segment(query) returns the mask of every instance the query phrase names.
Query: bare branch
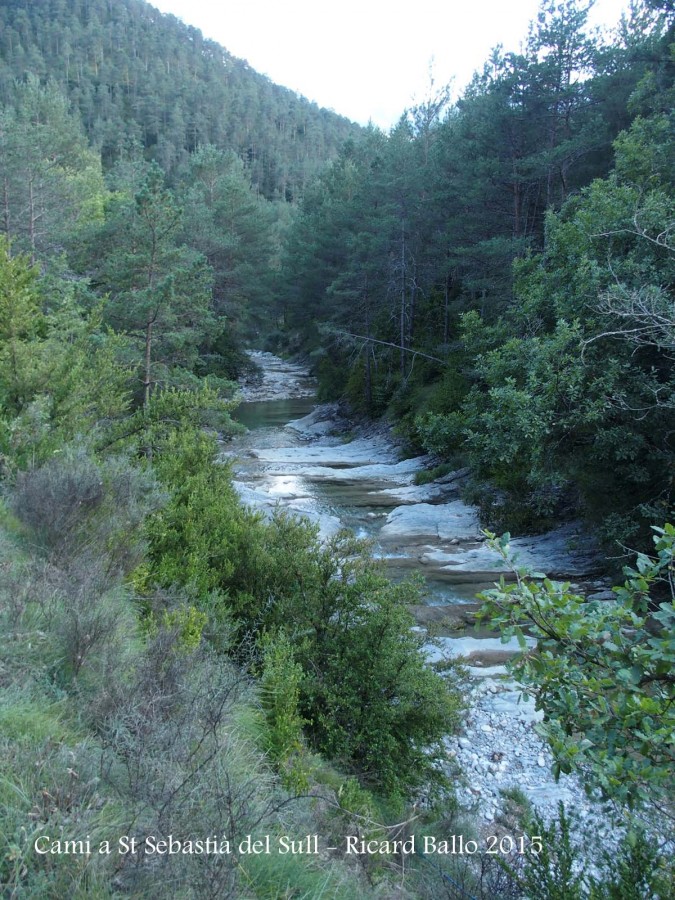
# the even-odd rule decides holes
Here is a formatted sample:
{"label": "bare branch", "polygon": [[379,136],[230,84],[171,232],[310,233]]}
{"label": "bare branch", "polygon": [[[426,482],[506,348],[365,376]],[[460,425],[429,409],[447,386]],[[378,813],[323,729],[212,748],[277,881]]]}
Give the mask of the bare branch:
{"label": "bare branch", "polygon": [[380,340],[374,338],[343,331],[334,331],[333,334],[343,337],[350,338],[357,340],[361,340],[365,343],[383,345],[409,353],[415,357],[419,356],[444,365],[448,362],[439,358],[411,348],[406,348],[394,343]]}

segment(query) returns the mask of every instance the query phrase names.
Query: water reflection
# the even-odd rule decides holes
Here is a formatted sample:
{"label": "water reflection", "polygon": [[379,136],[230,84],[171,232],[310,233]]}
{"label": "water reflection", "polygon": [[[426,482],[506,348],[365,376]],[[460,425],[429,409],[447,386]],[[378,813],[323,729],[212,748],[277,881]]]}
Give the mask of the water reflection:
{"label": "water reflection", "polygon": [[375,493],[391,486],[392,481],[360,480],[356,483],[328,481],[303,474],[311,466],[297,464],[298,471],[294,473],[295,464],[285,464],[283,474],[274,472],[274,465],[248,455],[248,450],[301,446],[304,442],[302,435],[284,427],[288,422],[306,415],[316,407],[316,401],[311,398],[253,401],[242,404],[235,412],[235,417],[250,430],[248,434],[235,438],[224,453],[234,458],[234,467],[238,476],[251,486],[264,491],[272,501],[277,500],[282,507],[295,512],[308,514],[313,518],[318,515],[337,516],[343,525],[359,536],[373,540],[373,556],[384,558],[389,576],[398,581],[416,571],[426,577],[426,602],[429,607],[450,606],[461,607],[474,602],[477,591],[490,586],[469,580],[462,583],[463,574],[452,577],[431,571],[425,571],[415,552],[410,557],[390,556],[377,545],[378,534],[388,514],[399,505],[389,496]]}
{"label": "water reflection", "polygon": [[316,400],[312,397],[290,399],[246,402],[241,404],[232,414],[233,418],[250,429],[254,429],[276,427],[281,428],[289,422],[309,414],[316,406]]}

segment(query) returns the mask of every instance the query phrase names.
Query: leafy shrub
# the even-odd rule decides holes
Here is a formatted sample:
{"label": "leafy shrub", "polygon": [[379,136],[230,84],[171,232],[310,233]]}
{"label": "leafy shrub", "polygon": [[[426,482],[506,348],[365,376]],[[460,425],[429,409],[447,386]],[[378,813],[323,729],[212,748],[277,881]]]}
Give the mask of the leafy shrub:
{"label": "leafy shrub", "polygon": [[184,604],[172,609],[163,609],[158,622],[153,615],[147,629],[149,634],[154,636],[160,628],[170,632],[175,632],[180,646],[184,652],[189,653],[197,649],[201,642],[203,631],[208,619],[207,615],[192,605]]}
{"label": "leafy shrub", "polygon": [[609,854],[606,850],[603,856],[605,874],[601,881],[591,876],[589,896],[590,900],[669,900],[672,896],[672,887],[675,882],[675,864],[672,858],[668,859],[657,847],[658,839],[647,834],[641,827],[636,830],[629,830],[623,839],[616,854]]}
{"label": "leafy shrub", "polygon": [[11,505],[18,518],[33,531],[33,535],[46,550],[54,550],[62,546],[104,502],[105,490],[100,468],[84,450],[80,449],[55,457],[38,469],[19,473],[11,498]]}
{"label": "leafy shrub", "polygon": [[209,635],[216,639],[220,625],[234,622],[237,657],[249,663],[260,654],[260,643],[267,631],[286,635],[294,649],[294,659],[304,673],[299,689],[299,713],[307,722],[307,732],[315,747],[355,768],[371,784],[384,791],[404,792],[441,778],[435,762],[443,753],[441,739],[456,721],[459,702],[444,680],[425,665],[421,636],[410,629],[414,623],[406,606],[419,601],[419,590],[413,583],[392,584],[370,557],[369,546],[344,534],[321,547],[314,526],[279,513],[269,523],[241,509],[232,489],[227,469],[212,462],[213,444],[204,434],[185,432],[166,446],[168,452],[155,460],[159,476],[172,493],[172,500],[152,517],[147,528],[152,576],[162,585],[179,584],[192,593],[193,602],[210,616]]}
{"label": "leafy shrub", "polygon": [[[521,653],[511,665],[516,678],[534,695],[546,718],[538,729],[551,745],[557,773],[575,770],[590,784],[621,803],[660,805],[662,793],[672,781],[673,763],[672,736],[675,725],[675,691],[671,674],[675,663],[675,617],[672,572],[675,543],[675,526],[666,523],[665,528],[653,527],[654,555],[637,554],[634,568],[625,567],[625,584],[614,589],[616,601],[589,601],[571,591],[570,586],[516,569],[517,582],[509,585],[502,579],[497,587],[478,596],[485,602],[480,615],[501,629],[503,637],[515,636],[523,642],[524,626],[538,639],[537,654]],[[490,535],[491,544],[508,560],[508,533],[499,540]]]}
{"label": "leafy shrub", "polygon": [[594,843],[593,837],[580,821],[569,815],[560,802],[557,817],[547,824],[538,813],[526,816],[522,824],[527,834],[540,836],[537,846],[530,842],[524,856],[507,860],[503,865],[525,896],[545,900],[670,900],[672,892],[673,863],[657,848],[657,837],[647,835],[643,828],[629,829],[613,851],[605,849],[595,855],[590,850]]}
{"label": "leafy shrub", "polygon": [[260,686],[261,698],[267,721],[267,748],[272,760],[279,766],[284,784],[298,793],[306,791],[309,783],[301,764],[303,719],[299,712],[300,688],[304,674],[302,668],[295,662],[292,646],[283,632],[274,636],[268,634],[263,641],[263,666]]}
{"label": "leafy shrub", "polygon": [[462,430],[463,420],[458,413],[441,414],[429,412],[416,418],[415,427],[422,447],[429,452],[437,453],[442,456],[448,456],[456,453],[462,446],[464,439]]}
{"label": "leafy shrub", "polygon": [[128,574],[139,564],[145,549],[140,539],[140,528],[149,512],[162,504],[163,497],[152,474],[122,457],[113,457],[97,462],[84,446],[71,445],[40,467],[19,473],[9,496],[9,505],[19,520],[31,529],[31,540],[63,568],[67,568],[70,560],[105,558],[109,577],[114,580],[119,574]]}
{"label": "leafy shrub", "polygon": [[547,825],[536,813],[528,827],[530,836],[535,835],[541,839],[535,847],[531,842],[527,848],[524,865],[517,880],[527,896],[535,896],[541,900],[581,900],[585,896],[583,874],[578,864],[579,850],[574,844],[570,820],[565,811],[564,805],[560,803],[557,818]]}

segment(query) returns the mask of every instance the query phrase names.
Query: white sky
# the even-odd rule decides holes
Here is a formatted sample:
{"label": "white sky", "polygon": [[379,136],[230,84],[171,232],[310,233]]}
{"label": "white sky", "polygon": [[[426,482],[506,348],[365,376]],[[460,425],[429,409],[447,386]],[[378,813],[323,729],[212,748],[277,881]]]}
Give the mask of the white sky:
{"label": "white sky", "polygon": [[[194,26],[272,80],[363,125],[370,120],[387,131],[416,97],[420,101],[428,94],[429,68],[431,61],[437,87],[452,80],[454,97],[463,89],[476,69],[481,69],[494,45],[501,43],[506,50],[517,50],[527,33],[528,22],[536,16],[540,0],[413,0],[340,0],[339,5],[320,0],[151,0],[152,5]],[[610,27],[616,26],[629,0],[597,0],[590,21]]]}

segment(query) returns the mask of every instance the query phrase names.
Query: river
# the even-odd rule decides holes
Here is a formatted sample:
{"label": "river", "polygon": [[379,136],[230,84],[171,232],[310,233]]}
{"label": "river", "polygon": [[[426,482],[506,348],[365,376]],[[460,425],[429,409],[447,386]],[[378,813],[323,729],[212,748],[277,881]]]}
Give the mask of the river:
{"label": "river", "polygon": [[[497,635],[476,630],[472,620],[478,590],[493,583],[506,569],[484,543],[475,509],[465,505],[459,497],[463,471],[427,485],[415,485],[415,474],[429,464],[427,458],[401,459],[399,448],[382,427],[356,427],[344,418],[336,405],[318,405],[314,395],[315,385],[304,368],[268,354],[253,354],[263,370],[262,383],[243,386],[244,401],[234,415],[249,430],[224,447],[223,456],[231,461],[242,501],[270,515],[277,506],[314,521],[323,540],[344,526],[374,541],[374,555],[384,559],[394,579],[418,570],[427,578],[426,603],[412,610],[419,628],[433,624],[440,638],[427,648],[430,661],[461,655],[466,661],[470,678],[467,689],[467,713],[462,734],[446,739],[449,767],[457,762],[464,773],[458,788],[459,800],[490,824],[503,808],[503,789],[518,786],[546,817],[554,815],[560,800],[592,823],[598,840],[608,836],[607,812],[587,799],[576,777],[564,776],[556,783],[551,773],[552,756],[534,729],[541,716],[507,676],[504,664],[517,649],[515,642],[502,643]],[[520,561],[559,577],[575,579],[600,594],[603,584],[592,580],[598,559],[586,549],[576,526],[567,526],[547,535],[512,542]]]}

